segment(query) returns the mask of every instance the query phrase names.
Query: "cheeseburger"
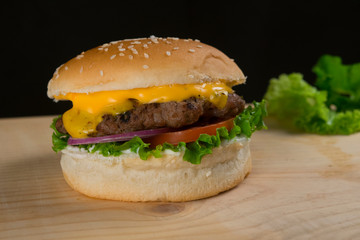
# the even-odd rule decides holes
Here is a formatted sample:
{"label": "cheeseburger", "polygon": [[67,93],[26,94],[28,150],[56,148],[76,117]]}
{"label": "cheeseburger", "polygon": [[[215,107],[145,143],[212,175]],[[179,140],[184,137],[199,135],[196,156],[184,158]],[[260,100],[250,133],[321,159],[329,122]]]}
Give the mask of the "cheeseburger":
{"label": "cheeseburger", "polygon": [[73,107],[62,115],[55,118],[51,126],[54,130],[53,137],[53,150],[62,153],[60,162],[65,180],[75,190],[88,196],[96,198],[127,201],[188,201],[212,196],[234,187],[242,181],[251,169],[251,159],[249,141],[252,132],[266,127],[262,119],[266,114],[264,102],[259,103],[255,102],[246,108],[244,100],[233,91],[232,86],[245,83],[245,77],[234,61],[215,48],[196,40],[173,38],[159,38],[152,36],[150,38],[132,39],[110,42],[82,53],[59,67],[48,84],[48,96],[56,101],[67,100],[72,102]]}

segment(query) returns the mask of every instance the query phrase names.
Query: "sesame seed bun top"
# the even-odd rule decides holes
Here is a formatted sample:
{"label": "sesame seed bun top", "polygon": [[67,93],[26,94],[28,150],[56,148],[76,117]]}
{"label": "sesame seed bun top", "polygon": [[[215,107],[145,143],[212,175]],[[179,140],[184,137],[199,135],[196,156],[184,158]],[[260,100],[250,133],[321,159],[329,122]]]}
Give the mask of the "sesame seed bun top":
{"label": "sesame seed bun top", "polygon": [[201,43],[197,40],[170,38],[159,38],[152,36],[150,38],[132,39],[111,42],[84,52],[62,65],[57,69],[48,84],[48,91],[47,93],[50,98],[71,92],[76,93],[88,93],[101,91],[124,90],[174,84],[194,84],[208,82],[222,81],[231,86],[237,85],[245,82],[245,78],[239,67],[229,58],[223,53],[217,49],[208,45]]}

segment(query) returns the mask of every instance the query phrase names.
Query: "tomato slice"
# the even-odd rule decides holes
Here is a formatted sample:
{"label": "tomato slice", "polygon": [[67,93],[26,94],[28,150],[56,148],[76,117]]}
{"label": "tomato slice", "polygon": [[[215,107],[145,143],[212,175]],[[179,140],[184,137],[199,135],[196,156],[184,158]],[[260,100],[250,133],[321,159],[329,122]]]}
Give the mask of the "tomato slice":
{"label": "tomato slice", "polygon": [[199,138],[200,134],[216,135],[216,129],[221,127],[225,127],[230,131],[233,126],[233,122],[234,118],[232,118],[227,120],[215,123],[214,123],[204,126],[193,127],[185,130],[170,132],[164,133],[144,139],[143,139],[145,143],[150,143],[152,147],[154,147],[160,144],[162,144],[166,142],[171,144],[176,145],[180,142],[184,142],[186,143],[195,141]]}

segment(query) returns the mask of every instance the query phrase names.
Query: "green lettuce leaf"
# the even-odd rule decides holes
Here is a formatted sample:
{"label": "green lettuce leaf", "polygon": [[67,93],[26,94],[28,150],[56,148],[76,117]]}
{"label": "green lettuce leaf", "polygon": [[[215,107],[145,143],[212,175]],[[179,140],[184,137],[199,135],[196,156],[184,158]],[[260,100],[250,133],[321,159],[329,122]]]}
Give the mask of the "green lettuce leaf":
{"label": "green lettuce leaf", "polygon": [[54,131],[52,135],[52,142],[53,144],[52,149],[56,152],[58,152],[66,148],[69,135],[67,134],[63,134],[58,131],[55,126],[57,121],[61,116],[61,115],[59,116],[54,118],[51,125],[50,126]]}
{"label": "green lettuce leaf", "polygon": [[299,73],[293,73],[288,75],[283,74],[276,78],[271,79],[266,93],[264,97],[267,101],[269,114],[281,120],[289,121],[297,127],[307,132],[322,134],[341,134],[346,135],[360,131],[360,110],[356,109],[351,111],[347,110],[342,112],[337,112],[333,109],[329,108],[328,103],[328,91],[321,91],[307,83]]}
{"label": "green lettuce leaf", "polygon": [[[235,117],[234,122],[234,126],[230,132],[224,127],[218,128],[216,135],[201,134],[195,142],[189,143],[180,142],[178,145],[174,145],[167,143],[162,144],[152,148],[139,137],[135,137],[126,142],[117,142],[103,143],[78,145],[78,147],[84,149],[90,153],[98,152],[100,154],[104,156],[120,156],[125,150],[130,149],[130,152],[137,153],[142,160],[146,160],[151,156],[158,158],[162,157],[162,152],[166,150],[177,152],[184,150],[184,154],[183,159],[193,164],[200,164],[202,157],[208,154],[211,154],[213,148],[220,146],[222,140],[230,140],[237,136],[244,135],[249,138],[250,138],[253,132],[257,130],[266,129],[263,119],[267,114],[265,100],[261,102],[253,102],[253,106],[248,106],[242,113]],[[67,146],[68,135],[61,134],[56,130],[55,125],[58,117],[53,120],[53,124],[50,126],[54,129],[53,138],[53,150],[57,152],[63,149]]]}
{"label": "green lettuce leaf", "polygon": [[185,153],[183,159],[190,162],[194,164],[200,164],[202,157],[207,154],[211,154],[213,148],[220,146],[222,140],[231,140],[236,136],[245,135],[248,139],[257,130],[265,129],[267,128],[263,120],[267,113],[264,99],[262,102],[253,102],[253,106],[249,106],[240,114],[235,117],[234,122],[234,127],[229,131],[224,127],[218,128],[215,135],[201,134],[198,139],[194,142],[190,143],[186,145]]}
{"label": "green lettuce leaf", "polygon": [[315,84],[319,89],[328,91],[328,98],[326,102],[328,106],[332,105],[336,107],[338,111],[343,111],[356,109],[360,109],[360,63],[349,65],[343,65],[340,57],[328,55],[325,55],[321,57],[313,68],[313,72],[317,75],[317,78]]}

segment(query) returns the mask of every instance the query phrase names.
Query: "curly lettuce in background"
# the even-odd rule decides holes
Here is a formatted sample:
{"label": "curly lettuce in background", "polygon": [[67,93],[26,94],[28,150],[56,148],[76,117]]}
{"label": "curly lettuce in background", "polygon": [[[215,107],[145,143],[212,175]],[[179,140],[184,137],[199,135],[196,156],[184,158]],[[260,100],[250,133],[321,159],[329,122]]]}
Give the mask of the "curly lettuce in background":
{"label": "curly lettuce in background", "polygon": [[303,79],[303,75],[299,73],[283,74],[276,78],[271,79],[268,89],[264,97],[267,101],[269,114],[281,120],[289,121],[302,130],[312,133],[321,134],[335,134],[348,135],[360,131],[360,63],[349,65],[343,65],[340,57],[325,55],[318,60],[312,71],[318,76],[315,83],[316,87],[312,86]]}

